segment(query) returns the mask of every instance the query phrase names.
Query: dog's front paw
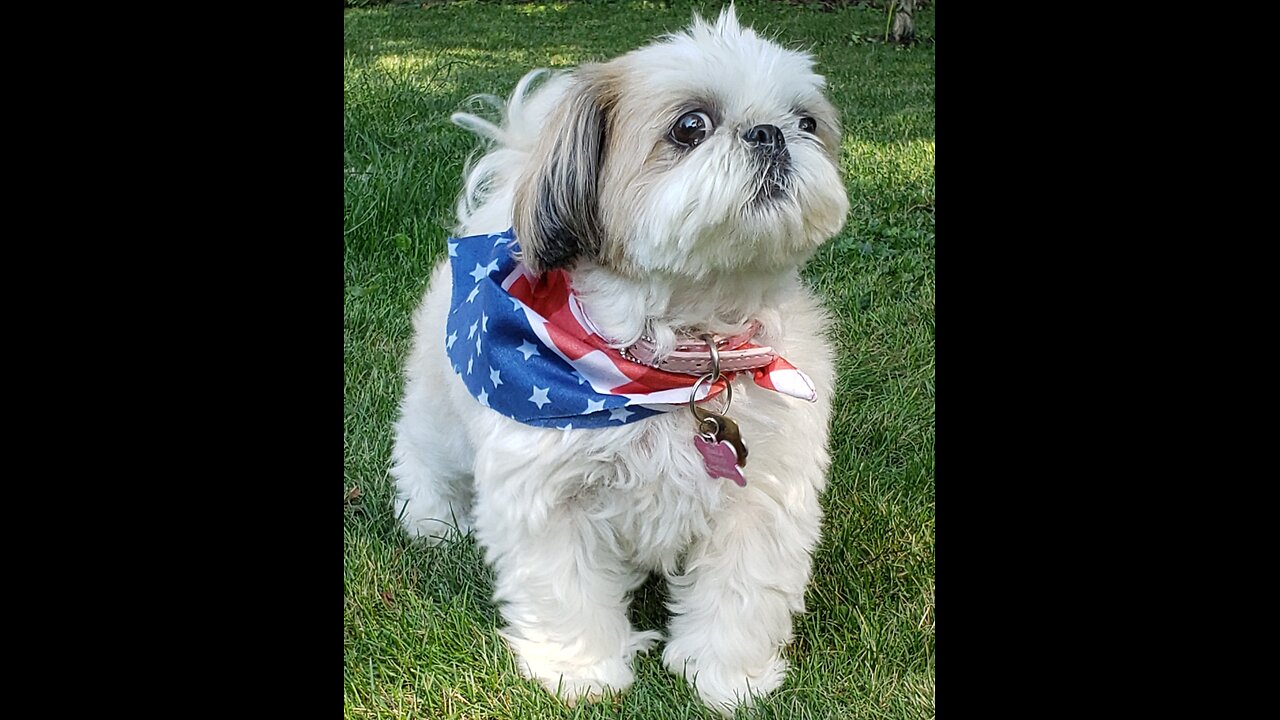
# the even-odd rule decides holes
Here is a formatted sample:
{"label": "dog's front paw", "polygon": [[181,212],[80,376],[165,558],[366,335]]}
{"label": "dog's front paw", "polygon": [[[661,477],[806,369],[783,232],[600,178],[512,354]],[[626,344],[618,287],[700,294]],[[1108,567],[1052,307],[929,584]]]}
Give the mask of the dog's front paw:
{"label": "dog's front paw", "polygon": [[601,699],[606,688],[616,693],[628,689],[635,678],[627,662],[617,659],[611,659],[590,665],[566,667],[558,663],[545,663],[519,656],[520,669],[524,676],[537,681],[550,692],[572,706],[583,700],[591,702]]}
{"label": "dog's front paw", "polygon": [[757,698],[766,696],[783,683],[788,665],[777,651],[761,664],[724,664],[705,654],[699,655],[699,649],[676,640],[668,643],[663,654],[663,664],[669,671],[690,681],[705,704],[725,716],[731,716],[738,707],[751,706]]}
{"label": "dog's front paw", "polygon": [[558,696],[571,706],[582,700],[589,702],[599,700],[606,689],[616,692],[622,692],[630,687],[634,679],[630,661],[633,652],[646,650],[662,637],[657,632],[638,632],[631,634],[624,656],[595,660],[565,657],[565,648],[507,636],[507,640],[516,655],[521,672],[526,677],[537,681],[551,693]]}

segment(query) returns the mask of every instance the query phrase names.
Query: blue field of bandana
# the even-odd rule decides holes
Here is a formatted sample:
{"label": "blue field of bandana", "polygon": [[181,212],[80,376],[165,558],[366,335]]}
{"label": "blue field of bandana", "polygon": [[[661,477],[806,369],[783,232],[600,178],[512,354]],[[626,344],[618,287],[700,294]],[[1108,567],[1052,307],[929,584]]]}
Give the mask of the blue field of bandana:
{"label": "blue field of bandana", "polygon": [[626,396],[598,392],[586,378],[541,338],[531,325],[541,317],[503,287],[503,282],[522,269],[513,255],[519,248],[511,229],[501,233],[448,239],[448,249],[453,285],[451,306],[447,326],[446,349],[455,371],[479,403],[526,425],[564,429],[609,427],[648,418],[660,412],[638,404],[630,404]]}

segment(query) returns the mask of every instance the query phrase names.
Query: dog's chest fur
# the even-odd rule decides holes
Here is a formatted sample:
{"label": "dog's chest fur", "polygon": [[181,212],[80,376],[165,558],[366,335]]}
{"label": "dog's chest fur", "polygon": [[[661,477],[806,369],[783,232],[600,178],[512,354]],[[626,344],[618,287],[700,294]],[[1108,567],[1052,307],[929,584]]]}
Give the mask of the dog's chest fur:
{"label": "dog's chest fur", "polygon": [[495,456],[513,459],[507,479],[511,494],[550,522],[564,521],[570,515],[589,519],[588,530],[633,565],[644,569],[674,571],[687,548],[713,533],[715,515],[731,504],[776,485],[778,425],[803,402],[751,386],[750,380],[737,379],[733,414],[751,453],[745,472],[749,487],[740,488],[727,479],[710,477],[693,442],[695,423],[689,412],[683,409],[621,427],[595,430],[530,430],[479,406],[471,434],[482,463]]}
{"label": "dog's chest fur", "polygon": [[726,493],[739,489],[726,480],[709,477],[693,444],[693,422],[688,413],[677,410],[670,415],[657,417],[635,424],[628,440],[601,439],[610,448],[601,453],[598,467],[588,474],[579,495],[573,500],[593,515],[607,521],[622,552],[635,564],[651,569],[671,568],[682,551],[694,540],[709,533],[711,516],[726,500]]}

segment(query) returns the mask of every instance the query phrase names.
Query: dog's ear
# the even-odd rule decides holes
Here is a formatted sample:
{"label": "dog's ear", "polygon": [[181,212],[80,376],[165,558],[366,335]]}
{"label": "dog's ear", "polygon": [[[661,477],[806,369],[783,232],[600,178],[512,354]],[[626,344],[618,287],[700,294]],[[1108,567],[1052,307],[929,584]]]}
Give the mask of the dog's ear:
{"label": "dog's ear", "polygon": [[566,94],[548,116],[543,131],[532,149],[530,164],[518,182],[514,193],[513,226],[522,250],[522,262],[538,275],[550,269],[570,267],[580,256],[596,254],[602,242],[598,183],[605,150],[612,101],[599,66],[583,66],[576,73]]}

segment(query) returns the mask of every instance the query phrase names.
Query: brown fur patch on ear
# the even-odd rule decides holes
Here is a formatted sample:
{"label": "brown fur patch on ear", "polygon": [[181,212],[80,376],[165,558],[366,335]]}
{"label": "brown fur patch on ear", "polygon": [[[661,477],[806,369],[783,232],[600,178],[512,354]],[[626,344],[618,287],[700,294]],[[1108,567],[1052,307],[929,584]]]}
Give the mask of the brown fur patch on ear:
{"label": "brown fur patch on ear", "polygon": [[575,80],[557,106],[548,117],[543,131],[532,150],[530,164],[515,188],[513,223],[522,251],[522,261],[537,275],[549,269],[570,267],[579,256],[597,254],[603,241],[599,207],[599,181],[607,143],[608,117],[615,101],[600,65],[586,65],[575,71]]}
{"label": "brown fur patch on ear", "polygon": [[818,121],[816,134],[821,141],[828,155],[838,169],[841,147],[842,129],[840,123],[839,113],[831,103],[824,98],[819,98],[810,109],[811,113]]}

